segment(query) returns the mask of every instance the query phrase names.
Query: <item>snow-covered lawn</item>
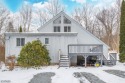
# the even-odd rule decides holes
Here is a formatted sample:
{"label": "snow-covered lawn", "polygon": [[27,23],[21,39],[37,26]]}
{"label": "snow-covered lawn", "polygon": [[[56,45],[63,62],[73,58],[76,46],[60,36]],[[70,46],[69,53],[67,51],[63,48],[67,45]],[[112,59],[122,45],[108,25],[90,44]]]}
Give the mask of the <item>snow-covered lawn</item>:
{"label": "snow-covered lawn", "polygon": [[[58,66],[52,66],[44,67],[40,67],[42,68],[37,70],[35,69],[31,69],[33,68],[28,69],[16,68],[12,71],[6,71],[2,72],[0,69],[0,83],[28,83],[33,77],[35,75],[39,73],[46,72],[54,72],[56,75],[52,77],[52,83],[80,83],[78,78],[75,78],[73,74],[75,72],[86,72],[91,73],[98,77],[102,80],[107,83],[125,83],[125,78],[123,78],[107,73],[102,70],[107,70],[112,69],[125,71],[125,65],[120,63],[117,63],[117,65],[112,67],[102,66],[104,67],[86,67],[88,68],[81,67],[77,67],[63,68],[59,68],[58,70]],[[83,78],[81,79],[83,79],[85,83],[89,83],[89,81],[87,79]],[[1,82],[5,80],[7,81],[11,81],[9,82]]]}

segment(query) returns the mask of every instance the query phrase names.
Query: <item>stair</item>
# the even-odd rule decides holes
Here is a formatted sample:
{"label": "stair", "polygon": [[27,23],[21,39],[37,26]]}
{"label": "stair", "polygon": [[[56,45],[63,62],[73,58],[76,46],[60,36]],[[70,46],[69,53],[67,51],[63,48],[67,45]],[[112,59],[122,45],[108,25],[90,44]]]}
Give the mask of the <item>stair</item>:
{"label": "stair", "polygon": [[70,63],[68,55],[60,55],[59,66],[60,67],[69,67],[70,66],[69,62]]}
{"label": "stair", "polygon": [[113,58],[112,57],[109,53],[110,58],[111,56],[110,60],[107,60],[103,54],[103,61],[104,65],[109,66],[114,66],[115,64],[113,63],[117,61]]}

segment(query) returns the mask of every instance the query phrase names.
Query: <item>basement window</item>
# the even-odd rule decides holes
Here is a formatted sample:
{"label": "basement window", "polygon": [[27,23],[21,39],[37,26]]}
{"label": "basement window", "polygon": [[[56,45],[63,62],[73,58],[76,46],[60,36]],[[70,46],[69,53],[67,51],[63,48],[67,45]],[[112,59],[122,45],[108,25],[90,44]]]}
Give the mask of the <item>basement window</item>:
{"label": "basement window", "polygon": [[25,38],[17,38],[16,41],[16,45],[19,46],[24,46],[25,44]]}

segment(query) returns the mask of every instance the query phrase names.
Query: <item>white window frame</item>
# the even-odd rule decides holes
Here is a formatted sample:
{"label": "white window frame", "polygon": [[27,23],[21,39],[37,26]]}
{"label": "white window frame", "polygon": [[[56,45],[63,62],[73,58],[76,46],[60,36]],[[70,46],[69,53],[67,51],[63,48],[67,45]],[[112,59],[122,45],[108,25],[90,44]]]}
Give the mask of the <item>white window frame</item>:
{"label": "white window frame", "polygon": [[61,15],[60,17],[53,21],[53,24],[61,24]]}
{"label": "white window frame", "polygon": [[[49,45],[49,38],[45,38],[45,45]],[[48,41],[47,42],[47,40],[48,40]]]}
{"label": "white window frame", "polygon": [[[64,32],[71,32],[71,26],[64,26]],[[66,30],[65,31],[65,29],[66,29]]]}
{"label": "white window frame", "polygon": [[63,19],[63,23],[66,24],[71,24],[71,21],[64,16]]}
{"label": "white window frame", "polygon": [[[16,46],[18,47],[26,45],[25,44],[25,38],[16,38]],[[19,40],[19,41],[18,42],[18,40]]]}
{"label": "white window frame", "polygon": [[54,26],[53,28],[54,32],[61,32],[61,27],[59,26]]}

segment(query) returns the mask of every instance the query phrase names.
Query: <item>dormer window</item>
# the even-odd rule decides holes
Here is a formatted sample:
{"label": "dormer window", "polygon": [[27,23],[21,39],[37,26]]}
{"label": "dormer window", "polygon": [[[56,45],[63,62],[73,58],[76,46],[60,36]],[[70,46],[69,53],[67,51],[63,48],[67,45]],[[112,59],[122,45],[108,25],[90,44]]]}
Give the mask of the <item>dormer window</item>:
{"label": "dormer window", "polygon": [[64,24],[71,24],[71,21],[64,16]]}
{"label": "dormer window", "polygon": [[60,32],[60,26],[54,26],[54,32]]}

